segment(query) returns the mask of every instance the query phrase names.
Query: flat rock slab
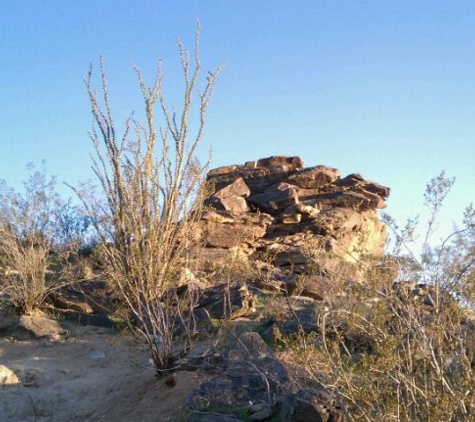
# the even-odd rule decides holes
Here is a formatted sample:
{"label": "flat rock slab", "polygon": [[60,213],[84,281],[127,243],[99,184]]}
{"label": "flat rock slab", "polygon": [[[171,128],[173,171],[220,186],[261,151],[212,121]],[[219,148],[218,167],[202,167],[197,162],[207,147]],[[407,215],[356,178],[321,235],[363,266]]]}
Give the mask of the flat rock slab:
{"label": "flat rock slab", "polygon": [[51,340],[59,340],[66,331],[58,322],[44,317],[38,316],[28,316],[24,315],[20,317],[19,326],[20,330],[31,336],[35,338],[45,338]]}

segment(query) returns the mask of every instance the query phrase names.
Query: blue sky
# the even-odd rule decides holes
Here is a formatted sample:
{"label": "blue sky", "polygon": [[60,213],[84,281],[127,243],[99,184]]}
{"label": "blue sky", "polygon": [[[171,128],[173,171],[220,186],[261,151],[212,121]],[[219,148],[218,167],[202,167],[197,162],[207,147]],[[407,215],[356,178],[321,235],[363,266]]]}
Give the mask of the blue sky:
{"label": "blue sky", "polygon": [[131,62],[141,67],[150,81],[158,59],[163,58],[167,90],[172,98],[179,98],[182,82],[174,37],[178,34],[186,44],[192,46],[196,17],[202,22],[201,56],[205,69],[213,69],[222,62],[226,63],[209,112],[204,147],[212,146],[214,167],[272,155],[300,155],[308,165],[326,164],[339,168],[344,174],[356,172],[393,188],[388,211],[400,219],[422,212],[422,195],[426,182],[444,169],[457,180],[442,218],[441,226],[446,232],[475,195],[475,7],[474,1],[417,1],[261,0],[115,1],[0,0],[0,97],[3,103],[0,118],[0,176],[15,186],[26,177],[26,164],[46,159],[48,170],[70,184],[91,176],[89,155],[92,150],[87,134],[92,121],[83,79],[91,62],[97,63],[100,55],[104,54],[114,108],[119,119],[132,110],[140,110],[142,104]]}

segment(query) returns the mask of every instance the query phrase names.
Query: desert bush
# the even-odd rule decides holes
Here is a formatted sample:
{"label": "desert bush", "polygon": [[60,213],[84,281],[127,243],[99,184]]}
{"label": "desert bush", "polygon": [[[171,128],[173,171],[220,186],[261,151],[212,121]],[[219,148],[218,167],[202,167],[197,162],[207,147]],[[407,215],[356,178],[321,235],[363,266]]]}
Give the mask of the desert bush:
{"label": "desert bush", "polygon": [[24,194],[18,193],[2,180],[0,188],[0,255],[2,259],[2,266],[0,274],[0,289],[10,303],[22,313],[30,313],[40,307],[49,294],[73,280],[65,278],[61,270],[64,266],[64,259],[70,255],[72,248],[72,241],[67,242],[59,236],[60,228],[58,222],[64,204],[56,190],[56,181],[54,177],[47,178],[45,169],[36,170],[32,166],[29,178],[24,183]]}
{"label": "desert bush", "polygon": [[[201,65],[198,49],[200,32],[198,27],[195,43],[194,64],[190,63],[189,53],[178,39],[179,52],[185,83],[182,108],[179,114],[169,111],[163,89],[163,74],[160,64],[152,87],[146,87],[141,70],[135,68],[145,104],[145,124],[131,118],[127,119],[123,133],[119,136],[113,118],[104,68],[101,60],[102,96],[98,96],[93,87],[92,67],[87,78],[86,83],[95,123],[91,135],[96,154],[93,168],[104,197],[103,203],[94,201],[77,190],[88,211],[99,238],[108,277],[119,290],[130,311],[130,325],[145,340],[158,373],[173,366],[177,341],[177,330],[186,333],[182,353],[188,346],[192,329],[191,310],[194,298],[191,289],[180,296],[178,288],[186,279],[188,253],[194,245],[193,226],[200,216],[204,179],[209,160],[201,166],[197,158],[197,149],[203,135],[207,111],[221,67],[208,75],[204,88],[200,91],[198,87]],[[192,121],[192,104],[195,94],[198,98],[197,119]],[[156,122],[160,116],[162,120],[159,130]]]}
{"label": "desert bush", "polygon": [[386,258],[386,264],[375,266],[366,271],[366,280],[359,285],[353,284],[337,274],[327,274],[344,294],[329,298],[319,312],[317,334],[302,341],[303,334],[290,344],[294,363],[298,363],[313,381],[324,386],[345,408],[348,419],[357,421],[475,421],[475,329],[473,309],[473,280],[475,259],[474,212],[471,206],[465,211],[464,226],[434,248],[429,246],[429,238],[433,232],[439,210],[453,183],[442,174],[428,183],[425,198],[431,212],[420,258],[408,245],[415,231],[414,218],[400,230],[390,218],[385,218],[393,232],[396,251]]}

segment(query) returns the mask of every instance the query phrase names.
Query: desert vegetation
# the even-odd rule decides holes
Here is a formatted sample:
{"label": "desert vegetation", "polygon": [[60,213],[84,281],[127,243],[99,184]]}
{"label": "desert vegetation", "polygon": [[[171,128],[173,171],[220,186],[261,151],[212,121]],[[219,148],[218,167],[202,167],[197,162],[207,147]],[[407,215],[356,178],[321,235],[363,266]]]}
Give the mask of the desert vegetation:
{"label": "desert vegetation", "polygon": [[[195,242],[192,230],[195,222],[200,218],[204,189],[204,177],[210,161],[200,164],[196,152],[205,128],[206,114],[221,67],[207,76],[205,87],[200,91],[198,87],[201,65],[199,54],[199,40],[200,30],[198,26],[193,60],[179,39],[178,44],[185,85],[181,112],[170,111],[163,90],[163,73],[160,65],[152,88],[147,86],[140,70],[135,67],[145,106],[146,124],[131,118],[126,121],[124,132],[120,135],[116,133],[103,62],[101,64],[102,99],[94,91],[91,68],[86,83],[95,123],[91,136],[96,154],[93,168],[106,200],[105,207],[90,201],[90,197],[77,191],[87,210],[100,239],[106,264],[107,276],[119,290],[130,311],[131,327],[139,332],[146,340],[157,371],[165,370],[175,365],[173,348],[178,324],[184,333],[184,349],[188,349],[193,331],[192,305],[194,300],[191,290],[180,296],[177,290],[182,283],[188,269],[188,255]],[[196,95],[199,104],[196,130],[191,122],[192,103]],[[156,126],[156,108],[160,110],[164,124],[159,130]],[[136,137],[131,140],[131,131]]]}
{"label": "desert vegetation", "polygon": [[37,171],[30,165],[30,176],[24,183],[24,194],[19,193],[8,187],[5,181],[1,181],[0,202],[0,255],[2,260],[1,281],[1,291],[19,312],[29,314],[40,308],[47,297],[60,288],[75,281],[69,270],[72,255],[76,254],[82,242],[86,242],[89,220],[75,207],[61,199],[55,188],[56,182],[54,178],[48,178],[45,168]]}
{"label": "desert vegetation", "polygon": [[[175,420],[202,421],[475,421],[475,210],[468,205],[462,226],[438,245],[431,240],[442,205],[454,182],[443,173],[428,182],[424,198],[430,213],[420,254],[411,244],[417,219],[411,219],[401,228],[389,215],[378,215],[390,190],[355,173],[342,178],[338,170],[327,166],[306,167],[299,157],[271,157],[209,171],[210,158],[198,161],[198,148],[205,130],[206,116],[221,67],[200,79],[199,26],[192,55],[178,40],[184,83],[183,102],[178,112],[166,102],[161,65],[150,88],[139,69],[135,68],[145,107],[143,123],[131,116],[122,126],[115,123],[103,59],[100,63],[99,94],[95,89],[95,73],[90,69],[85,81],[94,120],[91,136],[94,151],[93,166],[99,193],[93,196],[90,189],[73,187],[82,207],[61,199],[46,171],[32,169],[22,194],[0,184],[0,291],[2,302],[1,341],[21,341],[26,334],[55,348],[49,325],[38,331],[38,324],[54,323],[63,344],[72,344],[70,323],[118,328],[123,339],[134,333],[142,342],[125,353],[143,355],[143,343],[150,359],[138,362],[140,380],[134,379],[129,366],[126,374],[143,399],[149,391],[183,391],[172,396],[186,408]],[[106,410],[97,407],[77,410],[85,420],[155,420],[167,399],[147,401],[150,412],[144,414],[144,406],[126,410],[119,405],[131,393],[123,386],[125,394],[114,396]],[[103,359],[107,353],[92,351],[91,361]],[[15,384],[10,374],[0,378],[3,384]],[[178,382],[194,387],[179,390]],[[16,415],[5,403],[3,411]],[[102,341],[93,335],[95,348]]]}

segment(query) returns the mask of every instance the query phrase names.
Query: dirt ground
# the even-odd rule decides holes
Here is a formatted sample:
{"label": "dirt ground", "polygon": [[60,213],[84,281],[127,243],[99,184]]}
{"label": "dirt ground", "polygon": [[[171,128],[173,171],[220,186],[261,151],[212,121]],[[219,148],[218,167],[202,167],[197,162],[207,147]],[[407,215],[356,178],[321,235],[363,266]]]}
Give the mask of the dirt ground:
{"label": "dirt ground", "polygon": [[0,387],[0,422],[65,422],[84,421],[123,422],[148,421],[161,422],[183,420],[186,410],[184,406],[187,396],[199,383],[199,375],[195,372],[177,372],[174,386],[167,386],[164,379],[156,379],[149,365],[147,351],[134,339],[106,328],[92,327],[82,327],[73,325],[69,331],[65,340],[59,343],[42,340],[22,341],[0,338],[0,363],[14,371],[21,380],[21,385]]}

